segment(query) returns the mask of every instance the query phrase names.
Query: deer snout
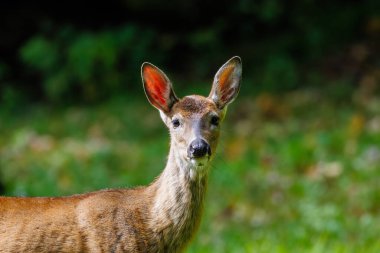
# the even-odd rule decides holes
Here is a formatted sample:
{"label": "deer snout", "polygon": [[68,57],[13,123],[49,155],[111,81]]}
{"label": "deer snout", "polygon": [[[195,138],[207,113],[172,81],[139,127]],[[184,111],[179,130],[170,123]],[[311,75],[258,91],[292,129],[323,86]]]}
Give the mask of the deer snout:
{"label": "deer snout", "polygon": [[211,150],[210,146],[205,140],[201,139],[195,139],[195,140],[191,142],[188,148],[188,152],[187,150],[188,156],[190,158],[200,158],[206,156],[206,154],[211,155]]}

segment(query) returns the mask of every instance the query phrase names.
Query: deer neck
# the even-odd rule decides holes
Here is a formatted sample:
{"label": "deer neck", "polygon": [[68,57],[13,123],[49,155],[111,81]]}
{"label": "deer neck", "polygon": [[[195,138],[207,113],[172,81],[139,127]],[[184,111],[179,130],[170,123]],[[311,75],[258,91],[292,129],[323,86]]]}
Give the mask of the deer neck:
{"label": "deer neck", "polygon": [[156,193],[153,199],[152,216],[153,228],[159,236],[159,241],[165,252],[176,252],[185,246],[198,226],[203,208],[203,202],[207,184],[207,167],[201,168],[196,168],[192,165],[181,159],[177,150],[175,143],[172,142],[166,167],[155,183]]}

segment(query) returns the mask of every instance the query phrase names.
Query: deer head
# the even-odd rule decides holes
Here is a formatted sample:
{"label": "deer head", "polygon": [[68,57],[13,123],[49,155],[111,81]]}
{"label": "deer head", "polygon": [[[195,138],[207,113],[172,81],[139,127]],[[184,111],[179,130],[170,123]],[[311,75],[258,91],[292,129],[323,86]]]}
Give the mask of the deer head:
{"label": "deer head", "polygon": [[144,89],[147,97],[150,103],[159,110],[161,118],[168,128],[171,136],[171,155],[174,155],[175,160],[180,167],[189,169],[194,172],[199,172],[194,174],[199,174],[207,168],[209,163],[213,158],[219,137],[221,124],[225,116],[227,107],[237,96],[240,88],[240,84],[242,69],[241,59],[237,55],[226,62],[216,73],[209,96],[205,97],[197,95],[186,96],[180,99],[176,96],[169,78],[158,68],[152,64],[146,62],[142,66],[142,77]]}

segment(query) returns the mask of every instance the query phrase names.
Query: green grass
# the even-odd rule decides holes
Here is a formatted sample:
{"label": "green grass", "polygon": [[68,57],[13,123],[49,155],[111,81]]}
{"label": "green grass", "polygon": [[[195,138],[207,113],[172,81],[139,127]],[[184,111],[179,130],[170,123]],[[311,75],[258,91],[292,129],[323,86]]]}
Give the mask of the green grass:
{"label": "green grass", "polygon": [[[254,98],[242,95],[229,109],[218,152],[212,168],[204,215],[201,228],[187,251],[191,252],[380,252],[380,214],[380,98],[375,96],[354,102],[349,98],[338,102],[321,91],[303,90],[278,96],[262,94]],[[168,150],[169,136],[156,111],[145,100],[131,99],[118,100],[91,107],[74,107],[53,110],[43,105],[28,107],[15,112],[0,110],[0,181],[5,185],[6,195],[45,196],[65,195],[114,187],[129,187],[148,184],[159,174],[164,165]]]}

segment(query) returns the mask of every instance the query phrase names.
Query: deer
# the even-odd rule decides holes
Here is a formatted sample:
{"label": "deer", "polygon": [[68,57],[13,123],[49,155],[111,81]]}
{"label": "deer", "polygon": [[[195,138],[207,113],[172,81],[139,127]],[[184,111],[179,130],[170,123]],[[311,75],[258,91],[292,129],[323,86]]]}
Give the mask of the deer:
{"label": "deer", "polygon": [[99,253],[103,252],[154,253],[166,253],[183,252],[193,237],[200,224],[211,161],[214,157],[220,135],[221,125],[226,115],[227,107],[238,95],[240,88],[242,65],[240,57],[236,56],[226,62],[217,72],[214,78],[210,94],[206,97],[199,95],[190,95],[179,99],[174,92],[172,83],[162,70],[148,62],[142,63],[141,74],[147,100],[158,110],[162,120],[169,130],[170,136],[170,147],[166,165],[161,174],[148,186],[128,189],[108,189],[64,197],[0,197],[0,253],[29,252],[45,253],[50,252],[84,252]]}

